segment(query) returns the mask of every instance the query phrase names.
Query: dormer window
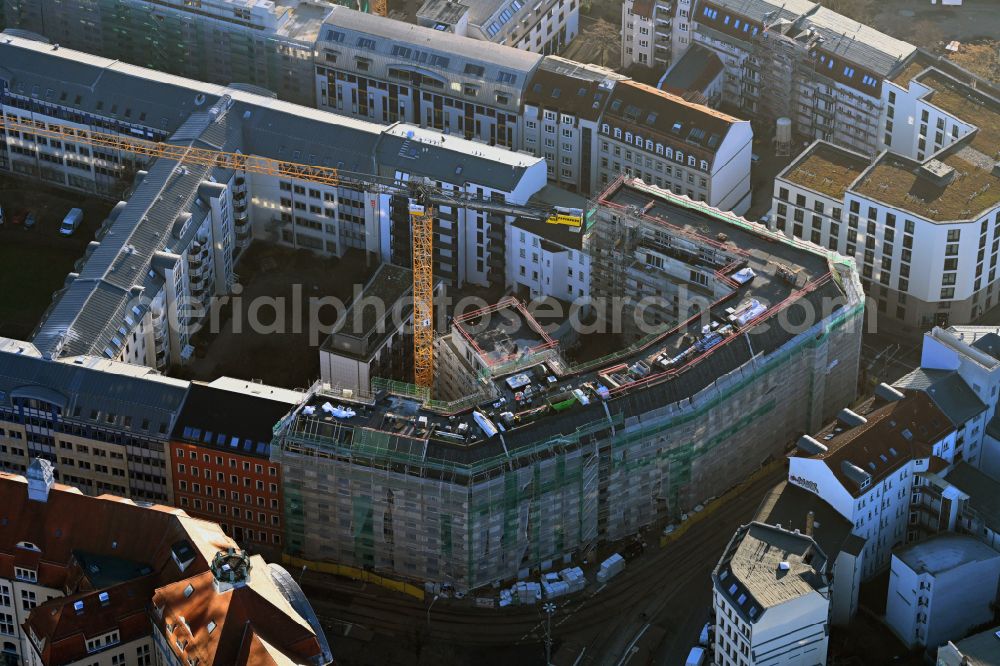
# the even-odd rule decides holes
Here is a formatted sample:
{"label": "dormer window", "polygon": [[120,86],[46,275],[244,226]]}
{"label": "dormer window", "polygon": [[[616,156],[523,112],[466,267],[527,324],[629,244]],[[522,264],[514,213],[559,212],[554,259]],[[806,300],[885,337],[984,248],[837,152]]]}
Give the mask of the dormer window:
{"label": "dormer window", "polygon": [[17,547],[22,549],[29,550],[37,552],[40,552],[40,548],[36,545],[30,542],[24,541],[17,543]]}
{"label": "dormer window", "polygon": [[14,571],[16,579],[29,582],[37,582],[37,571],[35,570],[19,567],[15,567]]}

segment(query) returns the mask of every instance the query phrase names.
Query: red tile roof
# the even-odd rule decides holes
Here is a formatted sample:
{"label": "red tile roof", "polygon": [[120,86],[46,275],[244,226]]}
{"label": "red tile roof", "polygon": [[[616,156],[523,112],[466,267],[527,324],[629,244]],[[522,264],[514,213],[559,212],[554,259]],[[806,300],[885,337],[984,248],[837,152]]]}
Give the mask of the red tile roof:
{"label": "red tile roof", "polygon": [[[122,644],[151,633],[150,601],[164,608],[166,618],[185,616],[195,633],[192,645],[197,647],[201,666],[243,663],[255,666],[274,663],[268,652],[265,660],[258,661],[259,649],[245,650],[249,632],[260,634],[265,641],[294,662],[309,663],[321,654],[319,642],[306,621],[294,611],[270,579],[266,563],[259,557],[249,585],[226,593],[216,593],[209,561],[218,551],[237,546],[216,524],[191,518],[182,510],[161,506],[142,507],[114,496],[89,497],[70,487],[55,484],[44,501],[29,500],[26,478],[0,472],[0,577],[14,578],[14,566],[38,570],[38,584],[67,594],[33,608],[25,624],[40,640],[44,664],[66,663],[87,657],[86,640],[117,630]],[[219,625],[208,640],[205,626],[211,618]],[[189,562],[182,571],[174,558],[177,552]],[[190,582],[195,593],[185,597],[184,591]],[[237,662],[237,657],[245,652],[247,661]],[[83,604],[81,613],[73,607],[78,601]],[[107,593],[107,601],[102,604],[101,592]]]}

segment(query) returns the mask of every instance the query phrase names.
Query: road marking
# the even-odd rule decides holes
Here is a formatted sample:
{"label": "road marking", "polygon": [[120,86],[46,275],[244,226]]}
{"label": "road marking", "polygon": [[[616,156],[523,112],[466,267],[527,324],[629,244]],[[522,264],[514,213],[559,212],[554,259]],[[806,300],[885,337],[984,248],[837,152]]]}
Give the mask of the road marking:
{"label": "road marking", "polygon": [[573,663],[572,666],[578,666],[582,660],[585,653],[587,649],[586,645],[581,651],[576,659]]}
{"label": "road marking", "polygon": [[627,647],[619,661],[617,662],[617,666],[622,666],[627,663],[631,656],[636,644],[651,625],[651,623],[647,622]]}

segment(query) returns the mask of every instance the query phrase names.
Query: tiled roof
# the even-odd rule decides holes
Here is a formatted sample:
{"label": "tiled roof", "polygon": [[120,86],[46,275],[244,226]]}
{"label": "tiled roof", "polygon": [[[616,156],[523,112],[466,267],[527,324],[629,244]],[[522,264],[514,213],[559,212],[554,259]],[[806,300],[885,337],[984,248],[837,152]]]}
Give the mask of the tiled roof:
{"label": "tiled roof", "polygon": [[737,118],[702,105],[689,102],[677,96],[648,85],[629,80],[620,82],[616,85],[604,117],[617,119],[637,133],[653,132],[661,137],[670,137],[681,143],[695,146],[714,154],[734,123],[742,122]]}
{"label": "tiled roof", "polygon": [[985,411],[987,407],[957,372],[918,368],[895,382],[894,387],[907,388],[926,392],[956,428],[960,427],[976,416]]}
{"label": "tiled roof", "polygon": [[869,477],[873,485],[910,460],[931,457],[933,445],[946,436],[953,427],[947,416],[937,407],[928,394],[919,391],[905,390],[905,398],[881,406],[869,405],[860,411],[867,423],[851,427],[838,422],[829,426],[814,437],[829,450],[810,457],[824,461],[843,486],[856,496],[863,494],[859,482],[846,468],[853,467]]}
{"label": "tiled roof", "polygon": [[[218,551],[236,546],[217,524],[191,518],[182,510],[156,505],[144,506],[113,496],[89,497],[70,487],[57,484],[51,487],[44,502],[29,498],[26,478],[0,472],[0,578],[14,578],[14,565],[37,570],[38,585],[67,592],[36,607],[25,622],[44,643],[43,650],[47,663],[71,663],[89,656],[85,640],[118,629],[121,643],[150,633],[149,601],[155,597],[168,604],[167,613],[197,615],[185,591],[190,581],[199,581],[197,604],[225,612],[223,620],[241,631],[217,634],[201,643],[217,642],[210,653],[222,655],[218,661],[202,660],[201,665],[231,666],[245,639],[242,627],[260,625],[265,638],[296,663],[323,663],[320,642],[309,623],[295,612],[260,557],[251,558],[258,571],[237,594],[215,594],[209,563]],[[249,660],[247,664],[271,663]]]}

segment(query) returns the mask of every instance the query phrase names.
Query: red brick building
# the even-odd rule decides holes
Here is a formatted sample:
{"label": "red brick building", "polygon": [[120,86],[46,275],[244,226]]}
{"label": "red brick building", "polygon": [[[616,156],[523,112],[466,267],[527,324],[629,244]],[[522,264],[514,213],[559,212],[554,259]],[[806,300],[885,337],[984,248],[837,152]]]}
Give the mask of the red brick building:
{"label": "red brick building", "polygon": [[253,384],[222,388],[192,381],[183,406],[175,423],[167,459],[172,473],[175,504],[193,516],[219,523],[227,534],[242,546],[251,550],[281,551],[283,544],[283,514],[281,474],[277,464],[269,461],[270,444],[273,426],[295,406],[294,392]]}

